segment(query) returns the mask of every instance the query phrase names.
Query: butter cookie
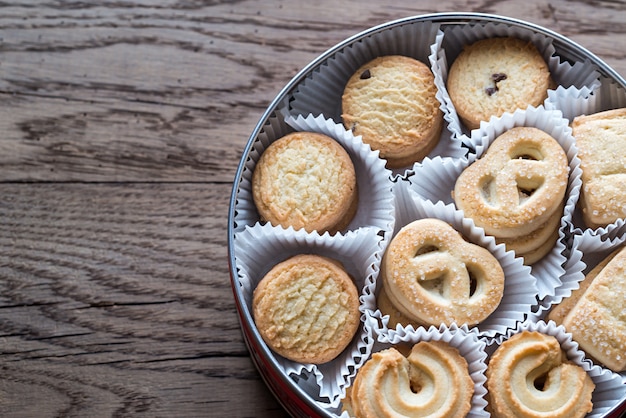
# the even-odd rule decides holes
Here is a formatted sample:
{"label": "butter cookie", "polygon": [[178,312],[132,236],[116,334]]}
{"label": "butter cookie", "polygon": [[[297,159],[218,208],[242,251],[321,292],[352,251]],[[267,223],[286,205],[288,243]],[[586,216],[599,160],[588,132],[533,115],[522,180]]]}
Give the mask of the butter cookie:
{"label": "butter cookie", "polygon": [[537,332],[524,331],[514,335],[499,346],[489,361],[486,373],[489,404],[489,410],[495,418],[508,418],[512,417],[527,418],[582,418],[593,409],[591,398],[595,385],[589,375],[579,366],[568,361],[555,337]]}
{"label": "butter cookie", "polygon": [[407,358],[393,347],[373,354],[358,372],[343,407],[350,412],[350,416],[362,418],[409,417],[465,417],[471,409],[471,400],[474,393],[474,383],[470,376],[467,362],[460,354],[457,349],[442,341],[423,341],[414,345]]}
{"label": "butter cookie", "polygon": [[255,323],[263,339],[271,349],[284,357],[297,362],[319,364],[327,362],[335,358],[348,346],[356,332],[360,323],[359,299],[355,284],[338,261],[312,254],[302,254],[290,258],[273,267],[259,283],[254,291],[252,305]]}
{"label": "butter cookie", "polygon": [[580,203],[585,224],[591,228],[603,227],[619,219],[626,218],[626,108],[621,108],[589,115],[577,116],[572,123],[572,134],[576,140],[577,154],[581,161],[582,179],[582,184]]}
{"label": "butter cookie", "polygon": [[346,229],[356,213],[358,205],[358,194],[355,168],[349,155],[339,143],[326,135],[309,132],[294,132],[274,141],[262,154],[254,169],[252,180],[253,199],[262,221],[270,222],[273,226],[292,227],[296,229],[304,229],[308,232],[316,231],[321,234],[328,231],[332,233]]}
{"label": "butter cookie", "polygon": [[386,159],[389,168],[398,168],[410,165],[426,156],[438,144],[443,124],[443,114],[436,96],[437,91],[434,81],[434,76],[428,66],[418,60],[405,56],[391,55],[377,58],[360,67],[352,76],[345,87],[342,98],[342,118],[344,126],[355,134],[362,136],[363,141],[380,152],[380,157]]}
{"label": "butter cookie", "polygon": [[503,296],[504,288],[504,272],[497,259],[487,249],[464,240],[460,233],[447,223],[438,219],[427,218],[415,221],[403,227],[391,241],[384,255],[381,270],[383,286],[390,301],[404,316],[421,324],[434,325],[457,323],[461,324],[476,325],[488,317],[498,306]]}
{"label": "butter cookie", "polygon": [[535,46],[530,42],[515,38],[486,38],[466,46],[450,67],[447,82],[447,90],[459,117],[469,129],[477,129],[482,121],[488,121],[492,115],[498,117],[507,112],[513,113],[516,109],[526,109],[529,105],[537,107],[548,97],[547,92],[553,84],[548,66]]}
{"label": "butter cookie", "polygon": [[453,193],[453,198],[456,205],[469,218],[500,242],[508,243],[513,250],[517,247],[516,255],[525,257],[525,264],[531,264],[542,258],[554,247],[558,234],[569,177],[569,163],[566,153],[558,142],[542,130],[532,127],[514,127],[497,137],[490,145],[482,157],[464,169],[456,181]]}
{"label": "butter cookie", "polygon": [[626,247],[622,247],[612,253],[586,275],[579,289],[575,290],[571,296],[552,309],[548,318],[553,320],[558,324],[562,324],[586,353],[615,372],[626,371],[626,319],[624,315],[624,302],[626,298]]}

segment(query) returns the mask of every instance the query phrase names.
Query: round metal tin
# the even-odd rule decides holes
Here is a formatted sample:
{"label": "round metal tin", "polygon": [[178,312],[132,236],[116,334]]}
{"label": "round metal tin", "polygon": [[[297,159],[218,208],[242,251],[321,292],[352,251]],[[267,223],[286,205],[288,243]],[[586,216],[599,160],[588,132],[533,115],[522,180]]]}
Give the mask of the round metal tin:
{"label": "round metal tin", "polygon": [[[339,43],[320,55],[295,75],[273,100],[262,115],[248,139],[236,173],[230,199],[228,219],[228,250],[231,285],[244,338],[254,364],[268,387],[287,412],[295,417],[330,417],[335,416],[319,405],[293,380],[282,372],[256,328],[251,314],[244,301],[242,290],[237,277],[238,266],[235,257],[235,215],[239,186],[246,161],[250,153],[254,142],[271,115],[275,112],[279,104],[294,91],[299,84],[312,72],[337,52],[364,38],[393,27],[415,23],[430,21],[443,25],[464,25],[472,23],[501,23],[524,28],[551,38],[559,56],[572,61],[582,61],[587,60],[593,63],[604,77],[611,79],[620,86],[626,89],[626,80],[602,60],[588,50],[569,39],[555,32],[540,26],[520,20],[502,16],[478,13],[437,13],[409,17],[392,21],[370,28]],[[622,399],[605,417],[610,418],[619,418],[626,412],[626,399]]]}

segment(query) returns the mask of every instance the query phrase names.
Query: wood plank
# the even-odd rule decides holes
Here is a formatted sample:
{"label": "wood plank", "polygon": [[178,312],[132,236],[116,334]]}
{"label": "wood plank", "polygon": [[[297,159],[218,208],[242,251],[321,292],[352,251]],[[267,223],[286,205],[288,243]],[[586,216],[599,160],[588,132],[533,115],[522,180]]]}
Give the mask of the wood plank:
{"label": "wood plank", "polygon": [[[2,376],[0,380],[0,415],[9,416],[18,409],[26,416],[190,416],[206,410],[221,416],[254,416],[257,408],[278,415],[278,406],[251,363],[237,320],[228,271],[225,224],[230,185],[212,184],[0,184],[0,278],[0,352]],[[250,403],[231,402],[238,397],[249,399]]]}
{"label": "wood plank", "polygon": [[546,2],[535,0],[527,2],[501,1],[485,4],[468,1],[414,2],[385,1],[366,5],[349,2],[337,8],[335,2],[325,1],[285,5],[277,1],[264,2],[254,1],[208,3],[135,1],[122,3],[105,2],[96,6],[85,3],[0,5],[0,58],[2,73],[0,80],[0,180],[20,181],[230,181],[245,142],[266,106],[287,82],[312,59],[340,41],[371,26],[402,17],[440,11],[462,10],[498,13],[534,22],[571,37],[603,58],[619,72],[626,75],[626,51],[614,45],[626,45],[626,25],[621,2],[605,2],[602,8],[587,2]]}

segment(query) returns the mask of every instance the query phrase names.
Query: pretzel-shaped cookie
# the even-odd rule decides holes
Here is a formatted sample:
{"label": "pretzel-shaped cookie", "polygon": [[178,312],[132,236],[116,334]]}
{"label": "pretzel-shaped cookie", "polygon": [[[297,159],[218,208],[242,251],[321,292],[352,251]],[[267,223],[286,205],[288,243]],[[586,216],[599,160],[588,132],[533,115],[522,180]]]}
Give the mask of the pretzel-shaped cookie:
{"label": "pretzel-shaped cookie", "polygon": [[446,222],[436,219],[420,219],[409,224],[400,230],[389,245],[384,257],[382,268],[382,278],[387,295],[392,304],[405,316],[419,323],[436,325],[454,323],[475,325],[487,318],[498,306],[502,297],[504,288],[504,273],[498,261],[487,249],[465,241],[459,233]]}
{"label": "pretzel-shaped cookie", "polygon": [[487,384],[491,408],[494,417],[562,417],[572,418],[583,417],[592,410],[591,396],[595,386],[589,375],[580,367],[567,361],[556,338],[538,332],[524,331],[513,336],[497,349],[490,361],[487,370]]}
{"label": "pretzel-shaped cookie", "polygon": [[489,234],[503,238],[515,237],[533,231],[546,222],[559,206],[565,195],[567,186],[569,169],[567,156],[558,142],[545,132],[533,127],[517,127],[509,130],[495,139],[483,157],[466,168],[457,179],[453,195],[457,207]]}
{"label": "pretzel-shaped cookie", "polygon": [[413,346],[408,358],[404,356],[393,347],[374,354],[358,372],[349,395],[344,404],[351,414],[360,418],[377,417],[457,417],[466,416],[471,407],[471,400],[474,391],[473,382],[469,374],[467,362],[456,349],[441,341],[423,341]]}

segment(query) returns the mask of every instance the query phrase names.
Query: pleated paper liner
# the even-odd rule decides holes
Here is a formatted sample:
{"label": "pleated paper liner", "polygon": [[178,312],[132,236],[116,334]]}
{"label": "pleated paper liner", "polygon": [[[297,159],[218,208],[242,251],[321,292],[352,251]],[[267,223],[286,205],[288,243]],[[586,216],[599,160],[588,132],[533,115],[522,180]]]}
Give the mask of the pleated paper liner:
{"label": "pleated paper liner", "polygon": [[[298,85],[291,99],[286,102],[282,111],[294,116],[303,115],[323,116],[338,123],[342,123],[341,112],[341,104],[343,91],[348,80],[359,67],[377,57],[389,55],[401,55],[411,57],[429,66],[437,54],[435,39],[442,36],[439,25],[432,22],[427,21],[386,29],[372,34],[340,50],[317,68],[302,82]],[[446,120],[438,144],[429,155],[434,156],[438,155],[456,157],[464,156],[467,151],[446,127]],[[412,165],[392,170],[395,176],[404,176],[411,170]],[[442,102],[441,94],[437,91],[437,98]],[[441,108],[446,113],[442,103]]]}
{"label": "pleated paper liner", "polygon": [[[375,228],[365,228],[332,237],[327,234],[307,233],[303,230],[284,229],[280,227],[256,224],[238,232],[235,238],[237,246],[235,255],[238,267],[237,275],[242,288],[247,309],[252,313],[252,295],[258,283],[272,267],[292,256],[299,254],[315,254],[339,261],[354,280],[360,295],[360,312],[373,309],[375,305],[374,286],[374,278],[377,274],[382,251],[382,238]],[[335,360],[319,365],[297,363],[274,353],[274,359],[286,375],[298,382],[309,382],[307,387],[313,399],[326,409],[336,407],[345,393],[346,382],[369,354],[373,340],[364,322],[350,344]],[[317,385],[312,385],[313,380]]]}
{"label": "pleated paper liner", "polygon": [[[459,327],[455,325],[448,326],[442,325],[438,327],[420,328],[401,335],[397,334],[390,338],[386,336],[380,336],[373,346],[372,353],[393,347],[401,346],[407,349],[422,341],[442,341],[457,349],[462,357],[467,361],[469,374],[474,384],[474,392],[471,403],[471,409],[467,416],[469,418],[489,417],[485,409],[487,403],[485,399],[486,392],[485,383],[486,379],[485,374],[486,365],[485,360],[487,356],[485,350],[486,343],[478,338],[478,334],[463,326]],[[343,412],[340,418],[349,418],[348,412]]]}
{"label": "pleated paper liner", "polygon": [[343,233],[365,227],[371,227],[384,232],[393,230],[393,199],[390,180],[391,172],[385,168],[385,162],[378,157],[378,152],[372,151],[370,147],[362,142],[359,137],[354,137],[350,131],[346,131],[342,126],[320,116],[315,118],[313,116],[292,118],[288,116],[285,120],[281,115],[272,118],[255,141],[253,149],[247,162],[239,185],[235,216],[236,230],[240,231],[246,226],[251,226],[259,222],[259,216],[252,198],[252,177],[256,163],[265,149],[274,141],[289,133],[296,131],[306,131],[324,134],[336,140],[348,152],[355,167],[359,196],[358,208],[354,218]]}
{"label": "pleated paper liner", "polygon": [[[446,86],[448,70],[456,58],[461,52],[464,46],[469,45],[479,40],[498,37],[512,37],[528,41],[533,43],[548,65],[553,80],[557,89],[566,89],[580,97],[587,97],[600,86],[600,74],[590,61],[570,63],[559,56],[554,46],[551,38],[526,28],[500,23],[490,22],[456,26],[448,26],[443,28],[443,37],[436,39],[442,43],[438,46],[440,52],[433,66],[433,70],[437,76],[436,80],[439,91],[442,92],[445,111],[449,113],[445,116],[449,123],[449,129],[466,144],[467,137],[471,136],[469,129],[465,127],[459,118],[453,103],[448,94]],[[555,102],[553,107],[559,109],[560,102]]]}
{"label": "pleated paper liner", "polygon": [[302,82],[298,86],[289,104],[289,113],[293,115],[307,115],[311,113],[315,116],[322,115],[337,122],[341,122],[341,99],[345,85],[353,74],[359,67],[375,58],[387,55],[401,55],[413,58],[427,65],[430,52],[430,47],[435,41],[439,28],[439,24],[429,21],[388,28],[369,35],[336,52],[317,68]]}
{"label": "pleated paper liner", "polygon": [[454,203],[452,196],[456,180],[463,170],[475,161],[483,156],[494,139],[511,128],[519,126],[535,127],[549,134],[562,146],[569,160],[569,179],[565,199],[565,204],[559,232],[559,237],[550,253],[537,262],[531,265],[533,276],[537,279],[538,299],[554,294],[554,289],[561,285],[561,278],[565,272],[563,266],[565,262],[566,234],[571,228],[571,217],[577,203],[581,184],[580,175],[580,162],[576,155],[573,138],[567,121],[558,110],[547,110],[541,106],[537,108],[530,107],[525,110],[518,110],[511,114],[507,113],[498,118],[492,117],[488,123],[482,124],[480,128],[472,132],[472,137],[467,139],[476,152],[463,159],[437,158],[430,160],[426,159],[410,178],[411,188],[426,199],[435,202]]}
{"label": "pleated paper liner", "polygon": [[506,335],[486,347],[487,355],[491,356],[502,342],[514,335],[526,330],[533,332],[538,332],[555,337],[561,346],[562,350],[566,353],[568,360],[582,367],[589,375],[595,384],[595,388],[592,395],[593,410],[585,418],[596,418],[603,417],[621,402],[626,396],[626,385],[623,380],[622,376],[607,369],[595,365],[586,357],[585,353],[581,350],[576,342],[572,340],[571,334],[567,333],[564,327],[556,325],[553,321],[545,322],[541,320],[537,322],[527,321],[521,323],[514,329],[508,331]]}
{"label": "pleated paper liner", "polygon": [[[495,311],[479,324],[473,327],[480,337],[491,339],[515,326],[517,322],[522,321],[536,303],[538,291],[535,278],[530,273],[530,267],[523,265],[522,258],[516,258],[512,252],[507,252],[502,244],[497,245],[493,237],[485,235],[484,230],[475,226],[471,219],[464,218],[462,212],[455,209],[453,205],[446,205],[441,202],[434,203],[424,199],[410,189],[408,182],[401,180],[394,185],[394,193],[396,197],[396,219],[395,234],[399,231],[402,227],[415,220],[427,218],[435,218],[445,221],[471,242],[489,250],[499,262],[505,274],[505,281],[503,297]],[[374,332],[379,338],[392,339],[414,332],[419,327],[415,325],[404,326],[399,324],[394,328],[389,326],[389,317],[377,309],[370,312],[371,316],[375,319],[373,327]],[[377,276],[376,285],[376,291],[378,296],[382,285],[381,279]]]}

